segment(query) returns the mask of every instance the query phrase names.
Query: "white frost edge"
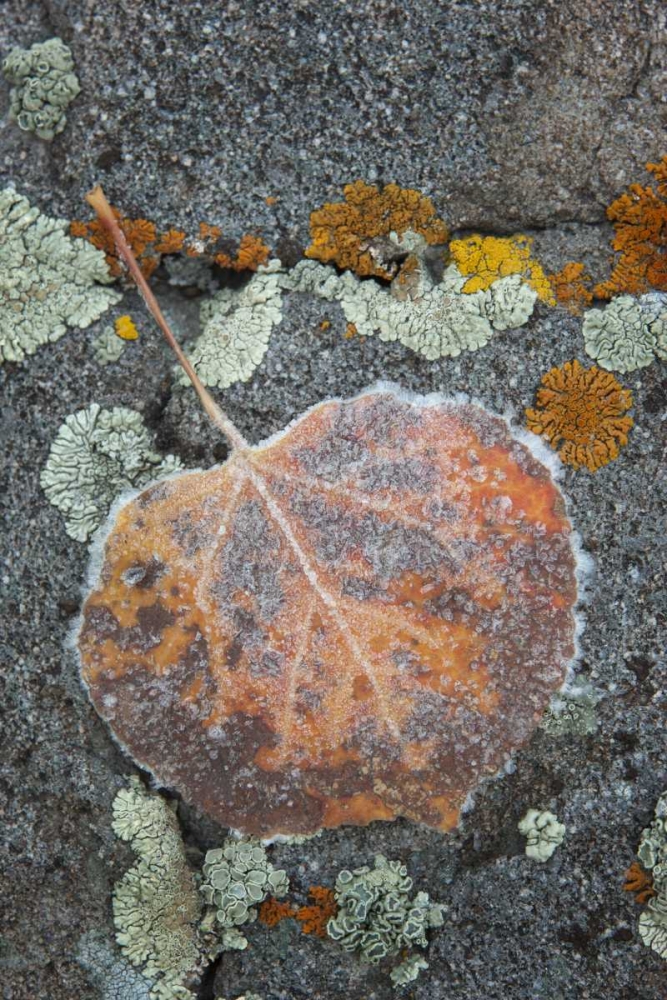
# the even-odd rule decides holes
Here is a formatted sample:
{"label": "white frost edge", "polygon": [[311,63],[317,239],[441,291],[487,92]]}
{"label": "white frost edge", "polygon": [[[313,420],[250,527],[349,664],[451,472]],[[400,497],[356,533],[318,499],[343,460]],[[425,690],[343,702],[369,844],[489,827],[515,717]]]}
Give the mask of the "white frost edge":
{"label": "white frost edge", "polygon": [[[330,397],[312,405],[289,422],[280,430],[250,447],[253,451],[268,448],[279,442],[293,429],[318,409],[333,403],[350,403],[369,395],[389,394],[419,408],[470,404],[479,408],[489,415],[504,422],[511,436],[526,448],[538,462],[547,468],[555,482],[560,482],[564,474],[564,466],[557,454],[545,444],[540,437],[518,425],[513,408],[507,404],[502,414],[496,413],[480,400],[464,392],[447,395],[436,392],[424,394],[405,389],[397,383],[380,380],[353,396],[347,397]],[[114,527],[120,509],[156,484],[222,467],[224,462],[206,469],[177,470],[140,488],[125,491],[116,498],[106,519],[95,532],[89,545],[90,559],[85,579],[81,586],[82,609],[65,640],[65,648],[73,651],[78,665],[79,681],[90,698],[89,687],[82,674],[78,640],[83,623],[83,606],[85,599],[99,580],[107,541]],[[573,657],[567,662],[564,683],[553,694],[548,707],[556,700],[577,690],[574,667],[583,655],[580,639],[585,629],[586,620],[583,608],[590,598],[595,566],[593,559],[584,549],[580,534],[574,527],[569,498],[561,491],[572,530],[570,536],[575,562],[575,574],[577,585],[577,599],[572,611],[575,625]],[[469,792],[460,808],[460,817],[474,810],[476,797],[488,784],[516,771],[515,755],[528,744],[524,743],[507,756],[504,762],[495,774],[482,778],[476,787]],[[113,740],[133,764],[150,775],[153,789],[166,788],[148,765],[138,762],[112,730],[110,725],[102,719]],[[265,847],[276,843],[289,843],[290,836],[279,834],[260,840]],[[242,838],[246,834],[229,827],[229,836]],[[424,824],[410,821],[427,829],[434,829]],[[317,836],[323,830],[317,830],[311,836]]]}

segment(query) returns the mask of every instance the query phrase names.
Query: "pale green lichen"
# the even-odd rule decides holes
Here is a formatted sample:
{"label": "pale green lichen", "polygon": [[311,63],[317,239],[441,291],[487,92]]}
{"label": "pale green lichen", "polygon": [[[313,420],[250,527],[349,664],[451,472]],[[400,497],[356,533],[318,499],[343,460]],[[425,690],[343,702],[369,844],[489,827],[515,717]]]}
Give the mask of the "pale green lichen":
{"label": "pale green lichen", "polygon": [[476,350],[488,343],[496,330],[512,329],[523,325],[531,315],[538,294],[517,275],[499,279],[485,290],[466,295],[462,290],[467,279],[451,264],[439,280],[435,280],[428,265],[425,248],[414,247],[414,241],[408,243],[412,264],[404,268],[388,287],[371,281],[361,281],[349,271],[339,275],[326,266],[309,261],[301,263],[283,279],[283,286],[291,290],[310,293],[329,301],[339,302],[346,319],[363,336],[378,335],[384,341],[398,341],[429,359],[457,356],[466,350]]}
{"label": "pale green lichen", "polygon": [[651,364],[656,355],[663,359],[667,358],[667,296],[663,293],[649,293],[638,298],[628,295],[622,295],[612,300],[605,309],[591,309],[586,312],[583,322],[583,334],[586,353],[603,368],[624,373],[633,371]]}
{"label": "pale green lichen", "polygon": [[652,887],[655,891],[656,895],[649,899],[646,908],[639,917],[639,933],[643,942],[663,958],[667,960],[667,791],[658,800],[655,809],[655,818],[648,828],[643,830],[637,855],[643,867],[651,873]]}
{"label": "pale green lichen", "polygon": [[102,1000],[150,1000],[150,985],[140,972],[112,947],[100,931],[88,931],[80,940],[76,953],[76,960],[88,973],[96,991],[95,996]]}
{"label": "pale green lichen", "polygon": [[527,839],[525,850],[527,856],[539,862],[544,863],[552,856],[556,849],[563,841],[566,830],[565,825],[559,822],[556,816],[552,812],[529,809],[524,817],[518,824],[518,829]]}
{"label": "pale green lichen", "polygon": [[49,501],[64,514],[67,534],[78,541],[87,541],[107,515],[115,499],[125,490],[143,488],[150,482],[179,470],[182,464],[174,455],[162,456],[153,450],[152,436],[144,424],[140,414],[128,408],[118,407],[108,410],[93,404],[66,418],[51,447],[48,459],[39,480]]}
{"label": "pale green lichen", "polygon": [[585,686],[565,696],[556,698],[546,711],[542,720],[540,726],[549,736],[558,737],[569,735],[580,737],[593,734],[597,728],[597,718],[595,708],[598,698],[590,686]]}
{"label": "pale green lichen", "polygon": [[68,223],[42,214],[11,188],[0,191],[0,361],[21,361],[27,355],[33,354],[39,346],[60,339],[69,327],[86,327],[99,318],[106,309],[121,298],[118,293],[102,286],[112,280],[102,253],[85,241],[72,239],[67,235]]}
{"label": "pale green lichen", "polygon": [[74,63],[70,48],[59,38],[52,38],[44,42],[32,45],[29,49],[13,48],[5,59],[2,67],[4,75],[13,86],[10,95],[10,118],[17,122],[20,129],[35,133],[39,138],[50,141],[65,128],[66,120],[66,108],[80,92],[79,80],[74,72]]}
{"label": "pale green lichen", "polygon": [[223,950],[246,948],[248,942],[238,928],[257,919],[257,906],[269,896],[280,898],[288,892],[289,882],[285,871],[275,869],[268,859],[266,852],[259,841],[251,838],[238,840],[228,839],[222,847],[207,852],[203,868],[203,880],[200,890],[207,906],[211,907],[221,934]]}
{"label": "pale green lichen", "polygon": [[429,964],[419,953],[408,957],[391,971],[390,976],[393,985],[396,987],[404,986],[417,979],[421,971],[429,968]]}
{"label": "pale green lichen", "polygon": [[[225,388],[239,381],[247,381],[264,358],[273,328],[282,318],[281,297],[280,261],[272,260],[265,266],[260,266],[248,283],[240,290],[224,288],[201,305],[202,334],[187,353],[204,385]],[[184,374],[180,371],[176,376],[182,385],[190,384]]]}
{"label": "pale green lichen", "polygon": [[339,943],[347,951],[359,950],[365,961],[375,964],[404,950],[427,945],[427,930],[443,925],[443,906],[431,902],[427,893],[419,892],[411,900],[410,895],[413,883],[401,861],[389,861],[382,855],[376,855],[373,870],[366,866],[350,871],[345,869],[339,873],[335,887],[336,900],[339,908],[337,915],[328,921],[327,932],[330,938]]}
{"label": "pale green lichen", "polygon": [[113,326],[107,326],[97,338],[93,341],[93,354],[96,361],[103,367],[120,359],[126,347],[128,342],[118,336]]}
{"label": "pale green lichen", "polygon": [[119,838],[129,842],[138,861],[113,888],[113,914],[117,941],[123,954],[151,984],[150,995],[153,1000],[185,1000],[194,996],[191,991],[212,954],[200,931],[201,903],[194,875],[188,864],[175,813],[164,799],[147,791],[138,778],[131,778],[129,787],[118,792],[113,804],[113,829]]}

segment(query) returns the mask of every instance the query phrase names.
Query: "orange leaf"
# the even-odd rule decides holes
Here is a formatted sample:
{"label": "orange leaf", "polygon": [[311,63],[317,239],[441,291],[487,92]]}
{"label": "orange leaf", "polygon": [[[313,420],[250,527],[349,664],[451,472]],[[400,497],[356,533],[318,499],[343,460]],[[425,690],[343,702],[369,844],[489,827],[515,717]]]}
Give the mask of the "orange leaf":
{"label": "orange leaf", "polygon": [[362,824],[403,815],[443,830],[453,827],[468,793],[527,739],[562,680],[574,649],[575,561],[563,499],[549,472],[501,419],[472,404],[433,398],[410,400],[382,387],[348,401],[324,401],[270,441],[251,447],[231,428],[236,449],[224,466],[174,477],[149,488],[118,510],[105,546],[99,579],[85,604],[79,640],[83,678],[98,711],[137,762],[225,825],[257,835],[304,833],[345,823]]}

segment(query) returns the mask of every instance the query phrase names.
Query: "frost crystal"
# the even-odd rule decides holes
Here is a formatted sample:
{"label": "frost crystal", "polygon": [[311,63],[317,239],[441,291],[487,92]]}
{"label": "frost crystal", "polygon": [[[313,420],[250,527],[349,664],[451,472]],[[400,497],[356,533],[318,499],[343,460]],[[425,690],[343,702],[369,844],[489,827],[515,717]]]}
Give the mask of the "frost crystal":
{"label": "frost crystal", "polygon": [[138,412],[127,408],[116,407],[110,410],[101,409],[97,403],[68,416],[58,432],[39,480],[50,502],[65,515],[67,534],[79,541],[87,541],[107,515],[114,500],[124,490],[145,486],[150,482],[180,469],[181,462],[173,454],[163,457],[153,450],[151,436]]}
{"label": "frost crystal", "polygon": [[667,293],[649,293],[638,298],[628,295],[617,296],[605,309],[592,309],[586,312],[583,322],[583,333],[586,352],[604,368],[626,373],[652,364],[655,355],[663,359],[667,358]]}
{"label": "frost crystal", "polygon": [[301,263],[283,279],[283,285],[296,291],[309,292],[327,300],[339,302],[347,320],[365,337],[377,333],[385,341],[398,341],[431,360],[446,356],[458,356],[463,350],[476,350],[489,342],[495,330],[505,330],[523,325],[532,313],[537,293],[517,275],[498,279],[487,289],[469,295],[462,292],[466,279],[453,265],[446,269],[441,281],[435,282],[421,257],[422,249],[414,251],[414,268],[404,267],[389,288],[370,281],[360,282],[350,271],[339,276],[325,266],[308,261]]}
{"label": "frost crystal", "polygon": [[106,309],[121,298],[117,292],[99,286],[112,281],[102,254],[84,241],[73,239],[66,235],[68,223],[42,214],[11,188],[0,191],[0,361],[20,361],[43,344],[55,341],[62,337],[68,327],[86,327],[99,318]]}
{"label": "frost crystal", "polygon": [[[264,358],[272,329],[281,320],[280,261],[274,260],[267,265],[259,267],[256,273],[240,291],[224,288],[212,298],[204,302],[201,309],[202,333],[188,354],[204,385],[225,388],[239,381],[247,381]],[[181,384],[190,384],[183,372],[178,377]]]}
{"label": "frost crystal", "polygon": [[2,69],[7,80],[14,85],[10,94],[10,118],[15,121],[22,130],[33,132],[40,138],[49,141],[64,129],[66,122],[66,108],[81,90],[75,71],[71,50],[58,38],[52,38],[42,43],[38,43],[26,50],[17,47],[12,49],[4,61]]}
{"label": "frost crystal", "polygon": [[556,849],[563,841],[566,829],[565,825],[558,822],[557,818],[552,812],[529,809],[524,817],[518,824],[518,829],[527,839],[525,851],[527,856],[539,862],[545,862],[552,856]]}
{"label": "frost crystal", "polygon": [[113,829],[121,839],[129,841],[138,861],[113,888],[113,913],[117,941],[124,955],[151,984],[150,996],[155,1000],[178,1000],[193,997],[188,987],[194,984],[209,957],[197,927],[201,914],[201,903],[193,874],[188,865],[175,814],[160,796],[149,793],[137,778],[132,778],[128,789],[119,792],[113,804]]}
{"label": "frost crystal", "polygon": [[204,881],[200,888],[206,904],[215,908],[216,921],[225,931],[222,938],[224,949],[245,948],[248,942],[236,928],[257,918],[256,907],[270,895],[279,898],[287,894],[289,883],[285,870],[275,870],[259,841],[250,839],[237,841],[229,839],[223,847],[207,852],[203,869]]}
{"label": "frost crystal", "polygon": [[443,925],[443,905],[431,903],[427,893],[421,892],[411,899],[412,879],[408,876],[406,867],[399,861],[388,861],[383,855],[376,855],[373,870],[366,866],[350,871],[345,869],[339,873],[335,887],[336,899],[339,909],[337,916],[331,918],[327,925],[327,934],[347,951],[359,950],[365,959],[373,965],[404,950],[427,945],[427,930]]}

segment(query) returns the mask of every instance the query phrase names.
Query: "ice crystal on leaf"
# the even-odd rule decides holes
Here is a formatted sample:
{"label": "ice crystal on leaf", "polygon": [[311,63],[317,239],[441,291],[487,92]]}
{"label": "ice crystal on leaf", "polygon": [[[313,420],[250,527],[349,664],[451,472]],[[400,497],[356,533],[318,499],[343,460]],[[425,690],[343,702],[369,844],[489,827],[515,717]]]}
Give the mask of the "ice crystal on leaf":
{"label": "ice crystal on leaf", "polygon": [[[495,773],[537,725],[551,696],[564,680],[575,639],[576,563],[565,503],[548,469],[502,419],[463,399],[411,397],[385,385],[352,399],[322,401],[272,439],[251,447],[191,373],[204,407],[232,444],[232,455],[221,467],[172,477],[140,493],[115,512],[85,604],[78,638],[83,678],[95,707],[137,762],[229,828],[264,837],[405,816],[443,830],[454,827],[465,799],[484,777]],[[189,367],[135,262],[132,272],[186,371]],[[113,229],[116,224],[102,195],[90,196]]]}

